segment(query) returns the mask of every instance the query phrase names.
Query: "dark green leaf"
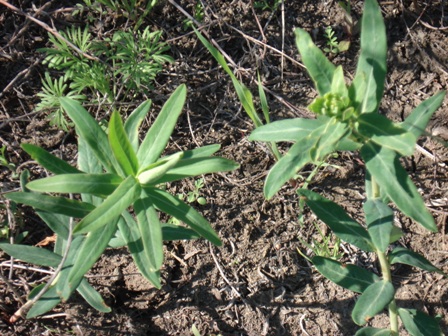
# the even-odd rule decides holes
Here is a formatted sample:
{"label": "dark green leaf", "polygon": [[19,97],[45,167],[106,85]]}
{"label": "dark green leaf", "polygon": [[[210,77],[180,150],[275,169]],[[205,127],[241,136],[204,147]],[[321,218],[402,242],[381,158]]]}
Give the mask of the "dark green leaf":
{"label": "dark green leaf", "polygon": [[65,300],[67,300],[71,294],[79,285],[84,276],[92,267],[104,251],[117,229],[118,216],[108,222],[99,229],[88,233],[81,246],[68,276],[68,284],[63,286],[63,288],[57,287],[62,290],[61,297]]}
{"label": "dark green leaf", "polygon": [[362,113],[368,113],[377,111],[380,102],[383,94],[386,70],[387,43],[385,26],[378,3],[374,0],[366,0],[363,14],[361,22],[361,52],[359,58],[355,77],[351,89],[356,91],[354,99],[356,104],[359,105],[358,110]]}
{"label": "dark green leaf", "polygon": [[375,113],[370,113],[368,114],[362,114],[358,120],[359,123],[358,130],[362,135],[367,137],[377,144],[395,151],[404,156],[412,155],[415,147],[416,139],[412,133],[408,132],[382,115]]}
{"label": "dark green leaf", "polygon": [[57,234],[57,236],[65,240],[68,238],[69,226],[70,221],[71,217],[51,212],[37,210],[36,212],[39,216],[49,227],[53,232]]}
{"label": "dark green leaf", "polygon": [[139,128],[145,117],[149,111],[151,104],[151,100],[147,100],[137,107],[126,120],[124,124],[124,128],[128,137],[134,152],[137,152],[139,144]]}
{"label": "dark green leaf", "polygon": [[125,176],[131,175],[135,176],[139,168],[139,164],[136,155],[132,146],[128,138],[118,111],[112,112],[112,115],[109,124],[109,134],[108,132],[109,143],[116,160],[120,166],[122,171],[124,172]]}
{"label": "dark green leaf", "polygon": [[334,72],[336,68],[325,56],[322,52],[313,42],[309,34],[302,29],[298,28],[295,29],[296,41],[296,45],[302,58],[302,61],[306,67],[309,74],[312,79],[317,90],[320,96],[322,96],[331,91]]}
{"label": "dark green leaf", "polygon": [[148,258],[147,251],[144,250],[143,245],[141,234],[137,224],[129,213],[124,212],[118,223],[119,229],[127,243],[129,249],[133,258],[133,259],[142,275],[153,284],[156,288],[161,289],[160,276],[160,271],[151,271],[147,266],[150,262]]}
{"label": "dark green leaf", "polygon": [[42,166],[49,171],[58,174],[71,174],[82,173],[80,171],[66,162],[62,160],[43,149],[37,146],[30,144],[24,144],[26,143],[20,145],[28,154]]}
{"label": "dark green leaf", "polygon": [[106,133],[102,129],[97,122],[77,101],[64,97],[59,99],[62,106],[70,118],[75,124],[78,135],[82,138],[109,173],[117,173],[117,164],[113,159],[112,151],[109,145]]}
{"label": "dark green leaf", "polygon": [[398,313],[406,329],[411,336],[442,336],[443,334],[440,328],[438,320],[418,310],[412,309],[399,308]]}
{"label": "dark green leaf", "polygon": [[140,163],[140,167],[145,167],[157,161],[167,144],[178,118],[181,113],[186,97],[186,87],[183,83],[174,92],[163,106],[161,111],[145,137],[137,153],[138,162]]}
{"label": "dark green leaf", "polygon": [[430,98],[424,101],[416,108],[410,114],[401,125],[404,129],[412,133],[416,139],[423,133],[427,125],[433,114],[441,105],[444,99],[446,92],[442,91],[436,94]]}
{"label": "dark green leaf", "polygon": [[435,232],[437,231],[437,227],[432,216],[427,209],[422,198],[417,189],[400,163],[398,157],[395,152],[377,145],[370,141],[361,148],[361,154],[366,164],[367,169],[376,182],[384,193],[387,194],[403,213],[415,220],[428,230]]}
{"label": "dark green leaf", "polygon": [[351,264],[343,264],[332,259],[319,256],[312,257],[312,262],[316,267],[319,272],[327,278],[340,286],[355,292],[361,293],[369,286],[376,282],[380,281],[379,277],[373,273],[367,270]]}
{"label": "dark green leaf", "polygon": [[382,280],[374,283],[368,287],[358,299],[352,312],[352,318],[355,323],[359,325],[363,325],[368,322],[377,314],[383,310],[393,300],[395,293],[394,287],[391,283],[387,281]]}
{"label": "dark green leaf", "polygon": [[174,167],[170,169],[159,179],[153,182],[153,184],[157,184],[175,181],[190,177],[206,174],[218,172],[231,171],[239,167],[239,165],[233,161],[224,158],[216,157],[200,157],[202,158],[185,159],[181,159]]}
{"label": "dark green leaf", "polygon": [[81,280],[81,282],[77,289],[77,290],[81,295],[92,307],[101,312],[107,313],[111,312],[111,307],[107,306],[100,294],[89,284],[85,278]]}
{"label": "dark green leaf", "polygon": [[148,194],[156,207],[160,210],[172,216],[188,225],[189,227],[214,244],[220,246],[221,242],[218,236],[206,219],[199,214],[195,209],[175,197],[164,191],[154,188],[145,188]]}
{"label": "dark green leaf", "polygon": [[165,223],[163,223],[162,226],[162,231],[163,239],[164,241],[183,240],[187,240],[196,239],[200,238],[200,235],[199,235],[194,231],[185,227],[184,227],[177,225]]}
{"label": "dark green leaf", "polygon": [[370,327],[364,327],[356,332],[355,336],[390,336],[391,334],[391,330],[389,329],[382,329]]}
{"label": "dark green leaf", "polygon": [[426,271],[435,272],[439,273],[445,276],[448,276],[443,271],[436,267],[434,265],[421,255],[415,252],[402,247],[397,247],[390,253],[389,257],[390,263],[393,264],[399,263],[408,265],[416,267]]}
{"label": "dark green leaf", "polygon": [[96,208],[91,204],[69,199],[61,197],[56,197],[27,192],[13,192],[5,195],[5,197],[14,201],[15,202],[31,206],[37,209],[64,215],[77,218],[82,218]]}
{"label": "dark green leaf", "polygon": [[151,200],[143,189],[141,196],[134,204],[134,207],[136,214],[144,251],[147,255],[149,262],[148,266],[152,272],[158,271],[163,263],[163,242],[161,226],[157,213]]}
{"label": "dark green leaf", "polygon": [[214,154],[215,153],[219,150],[221,146],[218,144],[212,144],[214,145],[209,145],[182,152],[184,153],[182,159],[182,160],[189,159],[194,159],[202,157],[207,157]]}
{"label": "dark green leaf", "polygon": [[[57,304],[61,302],[61,298],[57,295],[55,286],[51,286],[45,294],[31,307],[26,316],[28,320],[29,319],[36,317],[45,313],[49,311],[54,308]],[[37,295],[46,284],[41,284],[33,289],[29,295],[29,299],[31,299]]]}
{"label": "dark green leaf", "polygon": [[288,141],[294,142],[306,136],[317,128],[323,125],[323,120],[313,119],[295,118],[293,119],[279,120],[255,129],[249,137],[249,141],[277,142]]}
{"label": "dark green leaf", "polygon": [[328,119],[324,124],[313,131],[307,136],[297,141],[283,157],[273,166],[269,172],[265,182],[264,191],[265,196],[268,200],[275,195],[285,182],[294,177],[297,172],[307,164],[312,163],[316,163],[325,158],[325,156],[333,152],[338,142],[348,131],[347,126],[332,119]]}
{"label": "dark green leaf", "polygon": [[365,213],[367,226],[370,237],[373,244],[378,250],[382,252],[386,252],[391,240],[391,236],[394,225],[393,211],[385,204],[379,199],[370,199],[365,202],[363,207]]}
{"label": "dark green leaf", "polygon": [[115,221],[115,219],[119,217],[121,213],[129,207],[140,195],[141,189],[137,181],[133,176],[130,176],[124,180],[114,192],[106,198],[104,202],[80,221],[75,227],[74,232],[79,233],[83,233],[96,230],[109,223]]}
{"label": "dark green leaf", "polygon": [[48,250],[41,248],[33,246],[14,244],[0,243],[0,249],[16,259],[21,260],[25,262],[37,265],[51,267],[57,267],[61,260],[61,256],[54,253]]}
{"label": "dark green leaf", "polygon": [[123,179],[117,175],[111,174],[62,174],[28,182],[27,187],[33,191],[44,192],[67,193],[84,193],[98,195],[109,195],[119,186]]}
{"label": "dark green leaf", "polygon": [[306,203],[317,216],[321,220],[328,225],[335,235],[344,241],[356,246],[362,250],[370,252],[374,251],[370,237],[366,229],[364,228],[350,217],[340,206],[316,193],[306,189],[300,189],[296,192],[301,196],[304,196]]}

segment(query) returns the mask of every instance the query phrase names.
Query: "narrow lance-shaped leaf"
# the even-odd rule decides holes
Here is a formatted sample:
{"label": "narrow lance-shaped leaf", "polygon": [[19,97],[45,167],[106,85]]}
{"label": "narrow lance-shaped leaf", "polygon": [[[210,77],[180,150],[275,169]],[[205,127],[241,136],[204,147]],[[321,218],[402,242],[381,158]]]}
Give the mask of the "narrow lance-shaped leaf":
{"label": "narrow lance-shaped leaf", "polygon": [[140,167],[145,167],[155,162],[160,156],[167,144],[178,118],[181,113],[186,97],[186,86],[183,84],[177,88],[164,105],[160,113],[151,127],[141,145],[137,153],[138,162],[140,163]]}
{"label": "narrow lance-shaped leaf", "polygon": [[31,206],[37,209],[77,218],[82,218],[96,208],[91,204],[69,199],[62,197],[57,197],[27,192],[13,192],[5,195],[5,197],[15,202]]}
{"label": "narrow lance-shaped leaf", "polygon": [[446,91],[442,91],[429,98],[424,101],[417,107],[410,114],[401,125],[403,129],[404,129],[412,133],[416,139],[423,133],[427,125],[433,114],[441,105],[445,97]]}
{"label": "narrow lance-shaped leaf", "polygon": [[200,238],[200,234],[199,236],[195,231],[185,227],[178,225],[174,224],[162,223],[162,233],[163,239],[164,241],[183,240],[187,240],[196,239]]}
{"label": "narrow lance-shaped leaf", "polygon": [[134,208],[136,212],[138,225],[142,239],[144,252],[146,253],[149,261],[149,267],[152,272],[159,270],[163,262],[163,246],[161,225],[157,213],[151,200],[144,189],[142,192],[141,196],[134,204]]}
{"label": "narrow lance-shaped leaf", "polygon": [[310,133],[323,124],[323,120],[317,119],[293,118],[295,119],[291,119],[275,121],[269,124],[257,128],[250,134],[249,139],[251,141],[276,142],[289,141],[297,141]]}
{"label": "narrow lance-shaped leaf", "polygon": [[416,221],[429,230],[434,232],[438,231],[432,216],[427,209],[421,196],[405,170],[401,165],[395,152],[383,147],[381,147],[371,142],[369,142],[361,148],[361,154],[366,164],[367,169],[381,189],[398,207],[402,212]]}
{"label": "narrow lance-shaped leaf", "polygon": [[141,189],[137,181],[133,176],[127,177],[114,192],[106,198],[104,202],[80,221],[76,226],[74,230],[75,233],[83,233],[96,230],[105,225],[113,221],[120,216],[121,213],[127,208],[139,197]]}
{"label": "narrow lance-shaped leaf", "polygon": [[342,66],[338,65],[340,66],[337,66],[333,74],[333,76],[331,86],[331,92],[338,95],[342,97],[347,97],[349,96],[348,92],[348,89],[346,85]]}
{"label": "narrow lance-shaped leaf", "polygon": [[156,288],[161,289],[160,276],[160,271],[151,271],[149,267],[146,266],[150,264],[148,256],[145,250],[144,250],[141,233],[139,229],[137,224],[129,213],[124,212],[118,223],[119,229],[125,239],[134,261],[142,275],[153,284]]}
{"label": "narrow lance-shaped leaf", "polygon": [[35,160],[43,167],[49,171],[55,174],[69,174],[82,173],[82,172],[61,159],[48,152],[42,148],[35,146],[31,144],[21,144],[21,147]]}
{"label": "narrow lance-shaped leaf", "polygon": [[372,243],[369,235],[366,229],[364,228],[350,217],[344,210],[344,209],[337,204],[312,191],[305,189],[300,189],[296,192],[301,196],[305,196],[305,202],[317,216],[321,220],[328,225],[335,235],[344,241],[356,246],[364,251],[373,252]]}
{"label": "narrow lance-shaped leaf", "polygon": [[[78,167],[83,171],[89,174],[96,174],[103,173],[103,167],[101,163],[92,150],[84,140],[80,137],[78,137]],[[102,199],[96,196],[89,194],[81,194],[81,199],[85,202],[93,204],[97,206],[102,203]]]}
{"label": "narrow lance-shaped leaf", "polygon": [[[36,317],[45,313],[49,311],[55,307],[55,306],[61,302],[61,298],[58,295],[54,286],[51,286],[37,302],[31,307],[26,316],[28,320],[29,319]],[[33,289],[30,293],[28,300],[30,300],[38,294],[43,288],[46,284],[41,284]]]}
{"label": "narrow lance-shaped leaf", "polygon": [[161,177],[153,182],[152,183],[156,185],[162,183],[170,182],[200,175],[204,174],[208,174],[218,172],[231,171],[239,167],[239,164],[235,163],[234,161],[223,158],[217,157],[203,157],[205,158],[187,159],[182,159],[172,168],[166,171],[166,173]]}
{"label": "narrow lance-shaped leaf", "polygon": [[445,276],[448,276],[443,271],[436,267],[434,265],[421,255],[415,252],[402,247],[396,247],[389,255],[389,259],[391,264],[399,263],[408,265],[416,267],[427,271],[440,273]]}
{"label": "narrow lance-shaped leaf", "polygon": [[326,57],[323,53],[313,42],[309,34],[302,29],[298,28],[295,30],[296,40],[296,45],[302,58],[302,61],[306,67],[308,72],[311,77],[320,96],[322,96],[331,91],[333,76],[336,68]]}
{"label": "narrow lance-shaped leaf", "polygon": [[405,328],[411,336],[442,336],[443,334],[441,328],[440,328],[438,319],[432,317],[420,311],[413,309],[398,308],[398,313],[402,321]]}
{"label": "narrow lance-shaped leaf", "polygon": [[[31,318],[45,313],[55,307],[61,300],[58,290],[58,286],[61,286],[61,283],[65,283],[66,276],[67,276],[70,269],[69,265],[72,265],[73,258],[76,254],[79,246],[85,237],[79,236],[74,238],[71,244],[71,248],[68,254],[67,258],[61,271],[57,279],[56,285],[50,286],[48,290],[31,308],[27,315],[27,318]],[[31,291],[29,298],[30,299],[34,298],[43,288],[46,284],[42,284]]]}
{"label": "narrow lance-shaped leaf", "polygon": [[183,154],[182,160],[187,159],[193,159],[203,157],[207,157],[212,155],[217,152],[220,148],[221,146],[218,144],[212,144],[214,145],[209,145],[201,147],[196,148],[191,150],[184,151]]}
{"label": "narrow lance-shaped leaf", "polygon": [[413,134],[400,127],[387,118],[377,113],[362,114],[358,120],[359,125],[358,130],[362,135],[367,137],[377,144],[395,151],[403,156],[408,156],[413,154],[415,146],[416,139]]}
{"label": "narrow lance-shaped leaf", "polygon": [[281,159],[273,166],[269,172],[265,182],[264,191],[265,197],[268,199],[272,198],[285,182],[294,177],[297,172],[307,164],[317,162],[333,151],[338,141],[346,134],[348,130],[346,125],[338,122],[333,119],[328,119],[325,124],[317,128],[306,137],[299,139]]}
{"label": "narrow lance-shaped leaf", "polygon": [[379,277],[373,273],[367,270],[352,264],[343,264],[332,259],[318,256],[312,257],[312,262],[316,267],[319,272],[327,278],[340,286],[355,292],[362,293],[364,290],[375,282],[380,281]]}
{"label": "narrow lance-shaped leaf", "polygon": [[118,111],[112,112],[112,115],[109,124],[109,134],[108,132],[109,143],[116,160],[120,166],[122,171],[124,172],[126,176],[131,175],[135,176],[138,170],[139,166],[136,154],[128,138]]}
{"label": "narrow lance-shaped leaf", "polygon": [[156,207],[160,210],[172,216],[186,224],[202,236],[214,244],[220,246],[221,242],[218,236],[206,219],[199,214],[195,209],[168,193],[159,189],[153,188],[145,188],[145,189]]}
{"label": "narrow lance-shaped leaf", "polygon": [[41,248],[33,246],[14,244],[0,243],[0,249],[16,259],[21,260],[25,262],[37,265],[51,267],[57,267],[62,257],[48,250]]}
{"label": "narrow lance-shaped leaf", "polygon": [[107,306],[100,294],[91,286],[85,278],[81,280],[81,282],[77,289],[79,293],[92,307],[101,312],[107,313],[111,312],[111,307]]}
{"label": "narrow lance-shaped leaf", "polygon": [[[363,106],[359,108],[361,113],[368,113],[377,111],[380,102],[383,94],[385,77],[387,69],[386,68],[387,44],[385,26],[378,3],[374,0],[366,0],[363,14],[361,22],[361,51],[357,66],[356,74],[350,90],[356,90],[355,104]],[[364,86],[365,90],[360,88]]]}
{"label": "narrow lance-shaped leaf", "polygon": [[117,229],[118,217],[113,218],[107,224],[97,230],[88,233],[81,247],[79,248],[79,252],[68,276],[68,284],[63,286],[63,288],[57,288],[62,290],[61,296],[65,300],[67,300],[71,294],[79,285],[84,276],[92,267],[104,251]]}
{"label": "narrow lance-shaped leaf", "polygon": [[251,93],[249,89],[242,83],[238,80],[229,67],[223,55],[214,47],[212,45],[199,31],[194,28],[196,34],[200,40],[216,60],[222,67],[226,73],[230,76],[236,92],[239,99],[245,111],[253,122],[255,127],[260,127],[263,123],[258,114],[253,103],[253,98]]}
{"label": "narrow lance-shaped leaf", "polygon": [[76,126],[76,130],[79,136],[82,137],[86,144],[90,147],[92,151],[109,173],[117,173],[116,167],[117,163],[113,159],[112,152],[106,135],[97,122],[78,102],[68,98],[62,97],[60,100],[61,104],[65,111]]}
{"label": "narrow lance-shaped leaf", "polygon": [[113,174],[63,174],[32,181],[27,184],[28,188],[34,191],[43,192],[68,193],[84,193],[98,195],[109,195],[119,186],[123,179],[117,175]]}
{"label": "narrow lance-shaped leaf", "polygon": [[148,167],[146,167],[140,171],[137,178],[138,178],[139,183],[144,184],[153,184],[165,174],[168,170],[176,165],[183,156],[183,152],[179,152],[165,159],[152,164]]}
{"label": "narrow lance-shaped leaf", "polygon": [[363,207],[365,212],[367,228],[373,244],[378,250],[382,252],[386,252],[391,240],[391,234],[392,234],[394,225],[393,220],[393,212],[391,208],[390,208],[379,199],[370,199],[366,201]]}
{"label": "narrow lance-shaped leaf", "polygon": [[363,325],[370,321],[373,317],[384,309],[393,300],[395,293],[393,285],[389,281],[381,280],[383,281],[376,282],[369,286],[358,299],[352,312],[352,318],[355,323],[359,325]]}
{"label": "narrow lance-shaped leaf", "polygon": [[145,117],[148,113],[151,106],[151,100],[147,100],[137,107],[126,120],[124,124],[124,128],[129,139],[131,145],[134,151],[137,152],[139,144],[139,128]]}

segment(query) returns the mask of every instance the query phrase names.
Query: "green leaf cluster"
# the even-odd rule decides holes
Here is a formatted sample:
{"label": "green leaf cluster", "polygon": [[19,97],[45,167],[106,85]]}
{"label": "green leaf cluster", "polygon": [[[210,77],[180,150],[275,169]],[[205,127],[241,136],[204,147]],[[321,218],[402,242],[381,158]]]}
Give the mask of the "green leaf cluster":
{"label": "green leaf cluster", "polygon": [[[233,170],[239,166],[229,159],[210,156],[220,149],[220,145],[210,145],[187,151],[161,156],[169,140],[186,98],[186,87],[182,84],[166,102],[153,124],[140,143],[139,136],[140,126],[149,111],[151,102],[147,101],[141,104],[123,124],[118,112],[112,113],[106,133],[100,126],[78,102],[69,98],[60,98],[62,106],[74,124],[78,135],[78,168],[74,167],[37,146],[23,143],[22,147],[34,160],[56,175],[28,182],[23,192],[8,193],[7,197],[16,202],[32,206],[58,237],[56,253],[43,250],[37,251],[26,246],[0,245],[2,249],[16,258],[35,263],[53,267],[59,263],[64,246],[71,244],[59,278],[33,307],[28,316],[33,317],[50,309],[62,300],[66,301],[75,290],[81,291],[87,287],[85,296],[90,297],[94,294],[83,277],[108,246],[127,246],[139,270],[155,287],[160,288],[159,271],[163,262],[163,240],[192,239],[202,237],[217,245],[221,244],[219,237],[208,222],[194,208],[165,191],[164,183],[205,174]],[[160,222],[158,212],[165,212],[187,226],[173,225]],[[80,194],[81,198],[74,199],[55,194]],[[75,219],[79,219],[75,225],[71,225]],[[95,306],[100,302],[95,299]]]}
{"label": "green leaf cluster", "polygon": [[[150,31],[149,26],[141,31],[118,31],[110,38],[93,38],[88,25],[84,29],[73,27],[60,32],[62,38],[49,34],[49,40],[53,47],[40,49],[46,56],[43,63],[51,69],[62,71],[63,75],[56,79],[52,78],[48,72],[42,82],[43,90],[37,95],[41,100],[35,109],[40,110],[50,109],[51,123],[65,130],[69,125],[63,114],[60,98],[64,96],[80,101],[84,101],[88,92],[110,103],[120,99],[126,99],[129,95],[144,94],[148,93],[156,76],[163,69],[163,65],[174,60],[166,54],[169,49],[168,45],[161,41],[162,31]],[[74,51],[67,41],[71,43],[85,54],[80,54]],[[89,59],[86,55],[90,55]]]}

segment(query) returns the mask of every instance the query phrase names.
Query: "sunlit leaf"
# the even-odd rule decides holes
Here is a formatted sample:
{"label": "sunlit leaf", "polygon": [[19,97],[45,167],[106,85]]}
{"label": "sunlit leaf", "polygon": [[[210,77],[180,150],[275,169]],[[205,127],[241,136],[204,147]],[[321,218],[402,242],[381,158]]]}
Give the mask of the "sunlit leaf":
{"label": "sunlit leaf", "polygon": [[398,157],[395,152],[383,147],[381,147],[371,142],[369,142],[361,148],[361,154],[366,164],[367,169],[381,189],[398,207],[402,212],[416,221],[429,230],[434,232],[438,231],[432,216],[426,207],[422,198],[407,173],[401,165]]}
{"label": "sunlit leaf", "polygon": [[296,192],[301,196],[303,196],[305,202],[317,216],[321,220],[328,225],[335,235],[344,241],[349,243],[365,251],[372,252],[374,251],[370,237],[367,230],[349,216],[344,210],[344,209],[337,204],[312,191],[305,189],[300,189]]}
{"label": "sunlit leaf", "polygon": [[323,53],[313,42],[309,34],[303,29],[298,28],[295,29],[296,41],[296,45],[302,58],[302,61],[306,67],[309,74],[312,79],[317,90],[320,96],[322,96],[331,91],[334,72],[336,68],[326,57]]}
{"label": "sunlit leaf", "polygon": [[368,287],[374,283],[380,281],[379,277],[373,273],[367,270],[352,264],[343,264],[332,259],[319,256],[312,257],[312,262],[316,267],[319,272],[327,278],[340,286],[355,292],[362,293]]}
{"label": "sunlit leaf", "polygon": [[389,281],[382,280],[372,284],[364,290],[362,295],[358,299],[352,312],[352,318],[355,323],[359,325],[363,325],[370,321],[373,317],[384,309],[393,299],[395,294],[395,290],[393,286]]}

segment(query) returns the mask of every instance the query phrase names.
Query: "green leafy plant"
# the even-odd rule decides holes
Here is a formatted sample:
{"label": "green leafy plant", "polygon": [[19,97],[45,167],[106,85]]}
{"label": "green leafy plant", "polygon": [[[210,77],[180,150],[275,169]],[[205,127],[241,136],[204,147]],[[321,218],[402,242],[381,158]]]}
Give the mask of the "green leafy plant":
{"label": "green leafy plant", "polygon": [[397,307],[391,269],[393,264],[405,264],[429,271],[443,273],[422,256],[408,249],[391,245],[404,234],[394,223],[394,212],[388,203],[393,203],[401,212],[432,232],[438,231],[436,225],[415,185],[400,162],[400,157],[412,155],[417,139],[423,132],[432,115],[442,103],[446,92],[440,92],[423,102],[401,123],[393,122],[378,112],[383,92],[386,73],[386,57],[387,49],[385,27],[378,3],[374,0],[366,0],[361,25],[361,52],[352,84],[346,85],[342,67],[333,65],[313,42],[309,34],[301,29],[296,29],[296,43],[305,65],[319,95],[308,107],[318,118],[310,121],[302,118],[278,121],[256,128],[251,135],[250,140],[270,142],[289,141],[295,142],[286,154],[270,170],[265,181],[264,194],[267,199],[272,198],[287,181],[292,178],[306,165],[319,163],[330,153],[343,150],[358,151],[365,164],[366,170],[365,186],[367,198],[363,206],[365,217],[365,225],[360,224],[349,216],[342,207],[317,193],[306,189],[297,190],[298,195],[307,205],[334,233],[341,240],[367,252],[375,253],[379,260],[381,276],[354,265],[343,264],[330,258],[316,256],[311,259],[317,270],[330,280],[345,288],[361,294],[354,307],[352,317],[356,324],[364,326],[375,316],[387,308],[389,313],[390,329],[363,327],[355,335],[398,335],[399,318],[410,335],[442,335],[437,319],[412,309]]}
{"label": "green leafy plant", "polygon": [[[85,284],[84,275],[88,272],[107,246],[127,246],[140,272],[159,289],[161,285],[159,275],[163,260],[163,240],[191,239],[202,237],[217,245],[221,244],[220,239],[207,221],[194,208],[160,188],[167,183],[212,172],[229,171],[239,166],[231,160],[210,156],[220,149],[220,145],[212,145],[159,157],[165,148],[183,107],[186,96],[186,87],[182,84],[166,102],[154,123],[141,143],[139,139],[139,128],[150,107],[150,101],[144,102],[131,114],[124,124],[117,111],[113,112],[108,125],[107,134],[78,102],[68,98],[60,98],[62,106],[75,125],[78,136],[78,167],[74,167],[39,147],[24,143],[22,147],[34,160],[56,175],[28,182],[23,192],[8,193],[6,197],[16,202],[32,206],[58,237],[58,250],[27,254],[31,247],[20,245],[0,245],[9,254],[23,260],[52,267],[58,265],[59,275],[47,284],[46,291],[41,294],[41,287],[32,292],[28,302],[32,306],[27,316],[34,317],[51,309],[61,301],[66,301],[73,292]],[[188,226],[173,225],[159,222],[158,210],[176,218]],[[81,198],[48,195],[41,193],[64,194],[80,194]],[[97,298],[95,308],[109,310]],[[43,296],[33,300],[35,294]],[[130,213],[135,213],[136,219]]]}
{"label": "green leafy plant", "polygon": [[[69,125],[63,113],[59,98],[65,95],[73,99],[84,101],[89,93],[94,97],[113,103],[118,100],[128,97],[134,97],[138,94],[147,94],[152,87],[152,83],[165,64],[174,60],[166,54],[170,47],[161,41],[162,31],[151,32],[149,27],[137,32],[117,31],[111,39],[94,40],[87,25],[84,29],[72,27],[65,32],[60,33],[64,40],[50,34],[49,39],[53,47],[39,49],[47,54],[43,62],[51,69],[63,72],[63,76],[58,79],[53,79],[47,72],[42,82],[43,91],[38,94],[42,101],[37,105],[37,110],[50,110],[50,122],[67,131]],[[74,52],[71,47],[65,40],[69,41],[87,55],[91,54],[95,56],[89,58]]]}
{"label": "green leafy plant", "polygon": [[328,53],[337,54],[340,52],[339,48],[339,44],[336,36],[334,31],[331,26],[328,26],[325,30],[326,43],[327,47],[324,48],[324,51]]}
{"label": "green leafy plant", "polygon": [[326,44],[328,46],[324,48],[324,51],[331,54],[335,54],[335,55],[341,52],[343,52],[349,49],[350,43],[347,41],[341,41],[339,42],[332,27],[328,26],[325,30]]}
{"label": "green leafy plant", "polygon": [[61,77],[58,79],[52,79],[47,71],[45,77],[42,81],[43,91],[38,93],[37,96],[42,100],[36,106],[36,111],[40,111],[47,110],[51,111],[49,115],[50,124],[54,125],[63,130],[67,131],[70,125],[67,119],[66,119],[59,99],[65,96],[75,100],[81,101],[85,99],[85,96],[69,90],[65,77]]}
{"label": "green leafy plant", "polygon": [[[194,20],[200,23],[204,21],[205,14],[204,10],[204,6],[200,0],[197,0],[193,8],[193,16]],[[183,30],[187,30],[192,28],[193,26],[193,21],[189,19],[185,19],[183,22]]]}
{"label": "green leafy plant", "polygon": [[[275,11],[276,11],[280,4],[281,4],[281,0],[267,1],[269,0],[262,0],[260,1],[255,1],[254,0],[253,5],[255,9],[260,9],[264,11],[266,10]],[[272,3],[272,4],[270,3],[271,1]]]}

